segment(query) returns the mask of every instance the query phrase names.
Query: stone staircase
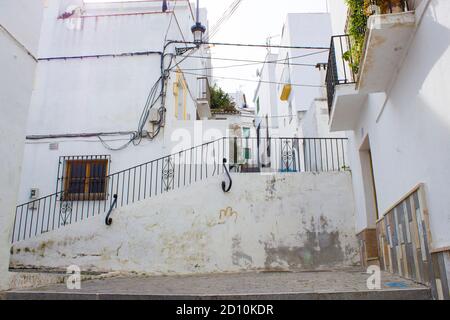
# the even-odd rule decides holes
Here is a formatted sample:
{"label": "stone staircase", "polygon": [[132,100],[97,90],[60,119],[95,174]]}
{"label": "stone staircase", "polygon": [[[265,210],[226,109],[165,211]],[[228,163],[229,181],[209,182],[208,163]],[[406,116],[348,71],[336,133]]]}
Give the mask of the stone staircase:
{"label": "stone staircase", "polygon": [[381,290],[368,290],[366,282],[369,275],[357,268],[344,269],[304,272],[273,272],[197,275],[185,276],[169,276],[121,275],[110,278],[82,281],[80,290],[69,290],[65,283],[31,289],[13,290],[0,294],[0,299],[13,300],[324,300],[432,300],[430,289],[424,286],[388,273],[382,272]]}

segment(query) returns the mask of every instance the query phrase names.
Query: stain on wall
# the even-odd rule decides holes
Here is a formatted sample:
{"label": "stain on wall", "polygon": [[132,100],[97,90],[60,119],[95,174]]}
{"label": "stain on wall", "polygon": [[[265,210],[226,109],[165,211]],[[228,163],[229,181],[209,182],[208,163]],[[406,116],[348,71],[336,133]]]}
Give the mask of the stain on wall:
{"label": "stain on wall", "polygon": [[241,237],[238,235],[232,238],[232,261],[233,265],[245,268],[249,267],[253,264],[253,260],[251,256],[243,252],[241,246]]}
{"label": "stain on wall", "polygon": [[218,177],[126,207],[114,210],[114,223],[108,227],[104,224],[104,216],[99,216],[14,244],[10,264],[12,268],[32,267],[63,270],[71,264],[79,265],[84,272],[134,271],[160,275],[220,272],[236,272],[252,270],[313,270],[355,265],[358,261],[358,245],[354,228],[354,208],[350,174],[346,172],[330,173],[321,174],[301,173],[286,173],[269,176],[254,174],[232,174],[233,189],[225,194],[221,189],[222,177]]}
{"label": "stain on wall", "polygon": [[317,227],[315,219],[311,217],[311,223],[309,228],[305,228],[299,233],[299,237],[305,239],[302,246],[273,246],[273,243],[265,243],[266,260],[264,265],[268,269],[278,269],[287,267],[290,269],[315,269],[325,267],[331,267],[337,265],[342,265],[344,258],[347,254],[352,254],[352,251],[347,252],[342,248],[339,235],[339,230],[332,230],[328,226],[328,221],[326,217],[320,216]]}

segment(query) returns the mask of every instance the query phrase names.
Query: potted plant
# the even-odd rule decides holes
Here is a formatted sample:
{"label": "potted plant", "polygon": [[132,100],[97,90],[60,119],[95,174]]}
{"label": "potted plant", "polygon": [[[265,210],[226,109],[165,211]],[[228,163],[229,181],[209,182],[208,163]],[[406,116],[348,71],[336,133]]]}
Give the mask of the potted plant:
{"label": "potted plant", "polygon": [[391,9],[392,13],[398,13],[403,12],[403,0],[390,0],[391,5]]}
{"label": "potted plant", "polygon": [[373,11],[378,11],[378,10],[374,10],[373,5],[377,6],[379,9],[379,13],[381,14],[398,13],[405,11],[403,10],[404,0],[374,0],[376,1],[370,0],[365,0],[365,5],[366,13],[367,15],[371,15],[375,12]]}

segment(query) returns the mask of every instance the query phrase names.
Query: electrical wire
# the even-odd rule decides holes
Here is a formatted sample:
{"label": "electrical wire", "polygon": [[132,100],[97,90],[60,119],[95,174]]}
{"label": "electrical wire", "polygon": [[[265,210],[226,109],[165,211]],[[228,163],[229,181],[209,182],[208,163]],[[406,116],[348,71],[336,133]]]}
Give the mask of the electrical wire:
{"label": "electrical wire", "polygon": [[[161,75],[151,89],[149,94],[145,105],[140,118],[138,126],[138,130],[137,130],[140,137],[142,137],[142,135],[143,129],[146,124],[150,111],[154,106],[162,95],[162,93],[160,93],[157,97],[156,95],[158,87],[160,83],[163,79]],[[161,123],[162,119],[160,119]]]}
{"label": "electrical wire", "polygon": [[191,68],[183,69],[183,71],[195,71],[208,70],[247,66],[262,64],[277,64],[284,65],[301,66],[316,67],[318,64],[311,64],[289,63],[280,63],[283,61],[287,61],[291,60],[310,56],[323,53],[329,50],[323,50],[323,51],[306,54],[292,57],[267,61],[260,61],[243,59],[221,58],[209,57],[205,57],[189,55],[186,56],[172,68],[168,70],[171,71],[180,64],[188,58],[195,58],[213,60],[233,61],[242,62],[250,62],[246,64],[223,66],[215,67],[195,68]]}
{"label": "electrical wire", "polygon": [[[87,138],[83,140],[76,140],[72,139],[68,140],[58,140],[55,142],[60,143],[65,143],[69,142],[70,143],[75,142],[94,143],[98,143],[98,139],[96,140],[86,140],[89,138]],[[26,141],[25,144],[47,144],[50,142],[48,141]],[[103,140],[106,142],[112,142],[125,141],[129,141],[129,138],[124,139],[126,138],[119,139],[113,139]]]}
{"label": "electrical wire", "polygon": [[[98,138],[104,147],[110,150],[115,151],[123,150],[132,144],[136,146],[139,145],[144,137],[148,138],[152,141],[160,132],[165,110],[164,104],[158,110],[159,116],[159,120],[156,124],[156,130],[151,133],[143,130],[150,114],[150,110],[155,106],[159,99],[164,97],[165,93],[163,89],[157,94],[158,88],[161,82],[166,80],[167,74],[171,72],[188,58],[192,57],[193,53],[199,50],[196,47],[185,56],[172,67],[172,64],[176,56],[171,54],[170,62],[168,67],[158,79],[151,88],[139,119],[138,127],[136,132],[131,132],[128,141],[119,147],[112,147],[99,134]],[[232,4],[213,28],[206,41],[208,41],[218,32],[220,28],[236,11],[243,0],[235,0]],[[173,11],[164,37],[164,43],[167,43],[167,38],[174,18],[176,19],[175,10],[178,0],[175,0]],[[257,80],[221,77],[215,77],[215,78],[264,83],[286,84],[288,83],[281,83]],[[209,43],[212,45],[227,45],[253,47],[270,47],[267,45],[239,44]],[[239,67],[247,65],[251,65],[265,63],[276,63],[276,61],[248,61],[251,62],[244,65],[225,66],[221,68]],[[188,69],[184,70],[178,69],[184,74],[189,74],[197,76],[205,76],[211,79],[211,76],[200,74],[185,72],[187,70],[209,70],[215,68],[202,68],[200,69]],[[177,21],[183,40],[173,43],[184,43],[186,47],[189,42],[185,41],[184,37]],[[291,84],[294,86],[311,87],[322,87],[324,86]],[[189,87],[187,89],[192,100],[196,101]],[[326,48],[304,47],[297,49],[324,49]],[[306,56],[319,53],[313,53],[302,56]],[[207,59],[207,57],[201,56],[202,59]],[[306,66],[308,64],[296,64]],[[289,59],[295,59],[295,57]]]}
{"label": "electrical wire", "polygon": [[279,82],[265,81],[260,80],[246,79],[229,77],[211,76],[207,76],[199,74],[187,72],[185,72],[181,70],[183,73],[193,75],[206,77],[210,78],[214,78],[228,80],[244,81],[249,82],[266,83],[270,84],[289,85],[297,87],[306,87],[321,88],[325,87],[322,85],[302,84],[296,84]]}
{"label": "electrical wire", "polygon": [[[230,61],[247,61],[250,63],[232,65],[224,66],[211,67],[197,68],[192,68],[182,69],[185,71],[199,71],[203,70],[224,69],[238,67],[243,67],[256,65],[263,64],[274,64],[294,66],[317,67],[317,64],[296,63],[286,62],[281,61],[287,61],[291,60],[310,56],[315,55],[321,53],[327,52],[329,50],[325,50],[317,53],[311,53],[290,58],[279,59],[266,61],[247,60],[243,59],[219,58],[207,57],[203,57],[206,59]],[[189,56],[192,58],[196,57],[197,58],[203,58],[196,56]]]}
{"label": "electrical wire", "polygon": [[[196,68],[192,68],[184,69],[182,70],[189,71],[194,71],[207,70],[220,69],[224,69],[240,67],[254,66],[255,65],[263,64],[266,62],[255,62],[251,63],[241,64],[222,66],[212,67]],[[315,67],[318,65],[316,64],[307,64],[287,63],[278,63],[276,64],[283,65],[297,66],[310,67]]]}
{"label": "electrical wire", "polygon": [[130,138],[126,143],[121,146],[116,148],[112,147],[106,143],[107,142],[100,137],[102,136],[98,136],[98,138],[102,144],[105,148],[111,151],[119,151],[124,149],[128,147],[132,142],[135,138],[135,136],[133,133]]}
{"label": "electrical wire", "polygon": [[85,133],[75,133],[61,134],[39,135],[27,135],[26,138],[28,140],[43,140],[48,139],[69,138],[90,138],[100,136],[121,136],[128,135],[135,132],[136,131],[118,131],[114,132],[107,132]]}
{"label": "electrical wire", "polygon": [[[280,45],[262,44],[240,43],[217,42],[211,42],[206,41],[202,42],[203,45],[218,46],[226,46],[241,47],[266,48],[271,48],[299,50],[325,50],[329,51],[330,49],[329,47],[313,46],[294,46]],[[191,44],[195,45],[196,43],[192,41],[173,41],[173,43],[186,44]]]}
{"label": "electrical wire", "polygon": [[[188,58],[189,58],[189,54],[191,54],[194,52],[190,51],[192,52],[188,53],[188,55],[183,57],[183,59],[182,59],[178,62],[172,67],[167,68],[168,73],[169,72],[176,68],[177,67]],[[195,50],[199,50],[197,49],[192,49]]]}
{"label": "electrical wire", "polygon": [[207,39],[207,41],[208,41],[217,34],[220,29],[224,23],[228,21],[234,14],[242,2],[242,0],[235,0],[223,14],[212,28]]}
{"label": "electrical wire", "polygon": [[126,148],[132,144],[136,146],[139,145],[143,137],[147,137],[151,140],[155,138],[160,131],[161,124],[162,120],[161,109],[159,111],[160,119],[157,125],[157,129],[151,136],[148,132],[144,132],[144,128],[147,122],[150,111],[158,101],[161,96],[161,92],[157,97],[156,95],[158,87],[163,77],[159,77],[152,87],[149,93],[143,110],[140,117],[137,131],[130,133],[130,137],[127,142],[122,145],[118,147],[112,147],[103,139],[101,135],[97,136],[99,140],[105,148],[111,151],[118,151],[122,150]]}
{"label": "electrical wire", "polygon": [[[119,147],[111,147],[100,135],[98,138],[104,147],[112,151],[118,151],[122,150],[126,148],[132,144],[136,146],[140,144],[144,136],[151,140],[155,138],[159,133],[161,129],[161,125],[163,118],[164,112],[164,108],[162,107],[158,110],[159,116],[159,120],[156,125],[156,129],[151,135],[146,131],[144,135],[144,128],[147,122],[147,120],[150,114],[150,110],[155,106],[159,99],[163,96],[163,92],[160,92],[158,96],[156,96],[157,90],[160,83],[163,79],[164,75],[161,75],[151,88],[149,93],[145,104],[139,119],[137,131],[130,134],[129,140],[124,144]],[[164,43],[166,43],[167,39],[172,23],[173,19],[175,18],[182,37],[185,42],[184,36],[182,32],[176,17],[175,12],[178,0],[175,0],[174,6],[172,10],[172,14],[170,18],[168,26],[164,38]]]}
{"label": "electrical wire", "polygon": [[168,34],[169,33],[172,22],[174,16],[177,3],[178,0],[175,0],[174,6],[172,12],[169,22],[168,27],[166,31],[164,39],[164,43],[166,43]]}
{"label": "electrical wire", "polygon": [[190,58],[206,59],[211,60],[221,60],[225,61],[242,62],[263,63],[275,63],[287,61],[300,58],[311,56],[323,53],[328,52],[328,50],[322,50],[322,51],[305,54],[286,58],[278,59],[267,61],[254,60],[242,59],[231,58],[215,57],[210,57],[192,56],[191,54]]}

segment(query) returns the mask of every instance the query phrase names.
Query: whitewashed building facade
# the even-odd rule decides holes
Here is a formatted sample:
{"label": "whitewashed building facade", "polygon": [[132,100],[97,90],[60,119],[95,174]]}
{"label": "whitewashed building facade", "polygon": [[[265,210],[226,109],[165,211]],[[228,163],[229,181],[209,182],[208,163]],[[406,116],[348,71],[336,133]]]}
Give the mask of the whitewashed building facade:
{"label": "whitewashed building facade", "polygon": [[[209,55],[206,49],[183,52],[185,45],[192,45],[191,27],[195,21],[188,1],[171,1],[165,13],[160,2],[150,1],[124,3],[84,4],[79,1],[46,1],[40,41],[37,51],[37,68],[31,98],[21,188],[12,228],[9,265],[13,270],[36,269],[65,273],[67,266],[76,265],[84,272],[141,272],[154,275],[237,272],[255,270],[317,270],[353,266],[358,260],[357,244],[353,229],[354,207],[352,199],[350,173],[333,160],[344,160],[342,150],[317,150],[324,159],[321,166],[311,165],[311,150],[301,152],[299,138],[273,139],[270,174],[257,174],[263,166],[256,151],[262,149],[256,139],[250,140],[255,132],[251,109],[240,109],[240,118],[233,120],[210,119],[206,81],[183,73],[183,69],[211,68],[199,59],[189,59],[187,55]],[[231,122],[237,124],[237,137],[223,137]],[[164,50],[165,40],[178,40]],[[161,56],[165,82],[161,82]],[[308,146],[313,146],[316,140],[310,138]],[[201,78],[210,77],[206,72]],[[240,138],[240,145],[233,142]]]}
{"label": "whitewashed building facade", "polygon": [[[436,297],[449,299],[450,247],[450,199],[448,195],[450,175],[448,164],[450,159],[449,136],[450,123],[448,71],[450,67],[450,52],[448,44],[450,37],[450,2],[443,0],[422,0],[418,1],[406,1],[388,11],[376,7],[369,13],[365,40],[358,71],[354,72],[342,55],[349,49],[346,37],[336,37],[331,51],[327,82],[329,90],[330,126],[331,131],[346,130],[349,138],[349,157],[352,174],[357,217],[356,226],[361,246],[361,255],[364,264],[379,263],[384,269],[430,285]],[[329,1],[334,35],[346,34],[351,14],[344,1]]]}
{"label": "whitewashed building facade", "polygon": [[[208,59],[185,59],[186,55],[209,56],[208,49],[191,50],[175,57],[175,48],[192,47],[192,44],[172,43],[168,41],[192,41],[191,27],[195,22],[195,10],[188,1],[169,2],[168,11],[162,12],[161,1],[123,3],[85,4],[81,1],[51,1],[45,10],[38,55],[39,59],[27,128],[27,136],[19,202],[29,201],[31,192],[35,198],[63,190],[57,181],[63,178],[62,168],[65,162],[74,159],[88,162],[97,159],[106,159],[107,166],[98,168],[112,173],[173,153],[177,146],[182,149],[218,138],[225,134],[226,124],[215,122],[210,128],[207,121],[197,119],[207,119],[210,114],[206,96],[208,72],[201,77],[182,73],[182,68],[198,68],[207,67]],[[161,99],[161,58],[164,53],[164,69],[171,68],[164,86],[164,105]],[[201,17],[206,25],[206,11],[202,11]]]}
{"label": "whitewashed building facade", "polygon": [[[278,53],[278,58],[282,63],[276,64],[275,77],[277,83],[282,83],[276,85],[278,100],[279,131],[281,136],[304,136],[301,131],[301,120],[312,104],[314,100],[320,96],[320,87],[324,85],[321,81],[321,74],[316,67],[317,64],[326,62],[327,58],[327,48],[329,45],[329,38],[331,34],[331,27],[330,18],[327,13],[291,13],[287,15],[285,24],[282,30],[282,36],[281,45],[291,47],[310,47],[325,48],[316,50],[306,49],[297,49],[293,48],[285,49],[280,49]],[[290,84],[290,88],[284,84],[286,83]]]}
{"label": "whitewashed building facade", "polygon": [[327,113],[322,117],[316,114],[326,103],[325,79],[328,48],[331,35],[331,19],[329,13],[290,13],[287,17],[282,33],[281,46],[294,47],[315,47],[323,49],[280,49],[278,53],[268,53],[263,66],[259,72],[259,83],[253,101],[256,107],[256,126],[260,126],[264,136],[308,137],[329,136]]}
{"label": "whitewashed building facade", "polygon": [[[9,288],[10,276],[8,272],[10,251],[11,233],[11,228],[14,218],[14,208],[17,203],[17,194],[19,186],[24,144],[24,139],[28,114],[34,83],[34,78],[37,65],[37,56],[44,3],[40,1],[5,0],[0,2],[0,109],[2,114],[0,118],[0,131],[2,138],[0,142],[0,149],[1,155],[0,164],[4,171],[2,175],[0,186],[0,291]],[[16,13],[20,11],[20,17]]]}
{"label": "whitewashed building facade", "polygon": [[[277,157],[273,149],[279,148],[272,143],[269,138],[276,137],[297,138],[293,140],[286,140],[286,147],[294,151],[294,168],[285,170],[308,170],[312,168],[325,168],[329,165],[323,160],[322,154],[331,153],[331,149],[345,150],[345,146],[335,141],[326,141],[319,138],[344,138],[344,132],[330,133],[328,126],[328,115],[325,86],[326,64],[331,33],[331,21],[329,13],[289,13],[282,31],[280,45],[288,48],[281,48],[277,54],[268,53],[263,66],[259,72],[259,83],[253,101],[256,107],[255,125],[260,142],[260,154],[263,165],[270,166],[273,162],[272,158]],[[344,161],[334,159],[337,164]],[[311,140],[302,138],[318,138]]]}

